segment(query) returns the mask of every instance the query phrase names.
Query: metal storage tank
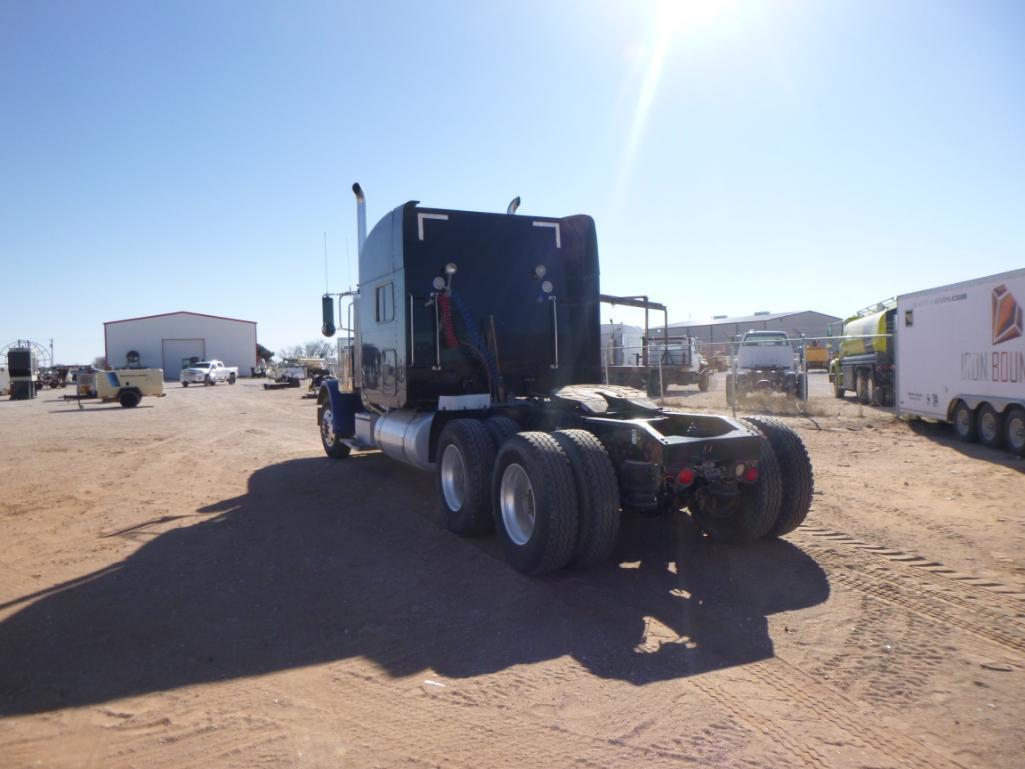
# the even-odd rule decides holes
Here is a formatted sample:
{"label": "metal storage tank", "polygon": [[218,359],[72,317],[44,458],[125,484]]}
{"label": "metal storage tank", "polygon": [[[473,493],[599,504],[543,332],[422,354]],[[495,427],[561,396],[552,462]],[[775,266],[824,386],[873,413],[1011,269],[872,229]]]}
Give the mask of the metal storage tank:
{"label": "metal storage tank", "polygon": [[10,380],[10,398],[14,400],[31,399],[36,395],[33,380],[33,359],[32,350],[28,348],[13,348],[8,350],[7,357],[7,363]]}

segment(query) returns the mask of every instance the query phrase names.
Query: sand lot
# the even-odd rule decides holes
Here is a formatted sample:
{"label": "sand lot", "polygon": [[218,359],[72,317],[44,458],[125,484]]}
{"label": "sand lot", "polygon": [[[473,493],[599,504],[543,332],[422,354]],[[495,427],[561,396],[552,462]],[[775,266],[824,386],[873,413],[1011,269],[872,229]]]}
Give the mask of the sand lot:
{"label": "sand lot", "polygon": [[[293,390],[265,392],[258,383],[170,390],[132,410],[92,403],[81,412],[49,391],[33,402],[0,402],[0,767],[194,768],[251,767],[902,767],[1022,767],[1025,742],[1025,460],[956,442],[944,427],[899,423],[887,412],[832,399],[820,374],[813,375],[812,418],[786,417],[808,445],[816,471],[815,503],[806,526],[786,538],[740,549],[713,545],[682,515],[672,519],[628,518],[615,562],[599,568],[528,579],[507,568],[492,537],[462,540],[444,530],[431,476],[371,453],[333,462],[320,449],[313,402]],[[684,393],[674,402],[695,409],[722,408],[721,376],[710,394]]]}

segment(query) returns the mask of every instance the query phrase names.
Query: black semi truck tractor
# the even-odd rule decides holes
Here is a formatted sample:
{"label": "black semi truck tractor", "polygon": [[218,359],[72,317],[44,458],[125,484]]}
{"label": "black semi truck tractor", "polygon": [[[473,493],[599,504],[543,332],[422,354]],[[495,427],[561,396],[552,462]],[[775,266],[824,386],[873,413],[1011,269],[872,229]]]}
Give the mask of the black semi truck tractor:
{"label": "black semi truck tractor", "polygon": [[[426,208],[413,200],[391,211],[366,235],[365,195],[356,183],[359,242],[359,286],[352,296],[352,339],[344,365],[352,376],[324,381],[319,392],[317,418],[326,455],[341,460],[353,451],[374,450],[433,474],[448,528],[461,536],[495,530],[510,563],[525,574],[600,563],[613,553],[623,511],[655,515],[688,511],[707,536],[730,544],[786,535],[804,521],[812,500],[813,470],[801,438],[777,420],[754,417],[744,420],[659,407],[638,389],[602,384],[598,247],[594,221],[585,214],[559,218],[505,214]],[[330,297],[325,296],[325,333],[335,331]]]}

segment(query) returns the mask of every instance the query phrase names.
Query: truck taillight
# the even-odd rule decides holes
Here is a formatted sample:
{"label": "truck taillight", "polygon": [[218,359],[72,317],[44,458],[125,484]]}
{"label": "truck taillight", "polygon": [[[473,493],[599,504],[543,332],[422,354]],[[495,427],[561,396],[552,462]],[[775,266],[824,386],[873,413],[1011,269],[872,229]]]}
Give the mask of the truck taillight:
{"label": "truck taillight", "polygon": [[757,466],[750,466],[745,472],[743,477],[746,482],[750,482],[752,483],[758,480],[759,476],[759,471]]}
{"label": "truck taillight", "polygon": [[688,486],[692,485],[696,477],[694,470],[690,468],[685,468],[680,470],[677,476],[677,482],[682,486]]}

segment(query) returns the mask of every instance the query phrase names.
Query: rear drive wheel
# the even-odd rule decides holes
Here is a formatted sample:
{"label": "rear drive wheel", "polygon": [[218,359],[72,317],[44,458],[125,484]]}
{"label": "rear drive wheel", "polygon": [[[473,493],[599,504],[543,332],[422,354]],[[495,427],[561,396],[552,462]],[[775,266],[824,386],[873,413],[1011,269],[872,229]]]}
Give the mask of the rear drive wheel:
{"label": "rear drive wheel", "polygon": [[441,432],[437,448],[436,473],[437,486],[447,528],[454,533],[465,536],[483,533],[491,528],[491,473],[495,458],[495,450],[490,436],[482,423],[474,419],[457,419],[448,423]]}
{"label": "rear drive wheel", "polygon": [[497,456],[493,476],[492,492],[496,530],[507,560],[519,571],[530,574],[538,574],[556,570],[566,565],[574,553],[578,528],[578,501],[570,459],[554,437],[543,432],[524,432],[509,438]]}
{"label": "rear drive wheel", "polygon": [[803,401],[807,400],[807,391],[808,389],[807,374],[802,372],[797,375],[796,384],[796,399]]}
{"label": "rear drive wheel", "polygon": [[484,426],[491,438],[497,453],[507,439],[520,432],[520,427],[515,421],[508,417],[496,416],[484,419]]}
{"label": "rear drive wheel", "polygon": [[963,442],[970,443],[977,441],[978,437],[978,429],[976,412],[970,408],[964,401],[959,401],[955,407],[953,415],[954,430],[958,438]]}
{"label": "rear drive wheel", "polygon": [[556,431],[552,434],[570,460],[578,499],[579,515],[578,532],[572,559],[573,564],[580,567],[592,566],[603,562],[611,556],[617,542],[620,522],[619,495],[618,483],[614,467],[605,448],[596,436],[586,430],[573,429]]}
{"label": "rear drive wheel", "polygon": [[731,496],[717,495],[704,488],[698,491],[689,506],[695,522],[714,540],[734,544],[750,543],[768,535],[780,518],[781,490],[781,476],[779,466],[767,439],[762,435],[759,463],[759,479],[752,485],[738,484],[738,494]]}
{"label": "rear drive wheel", "polygon": [[135,408],[140,402],[141,398],[139,394],[133,391],[126,391],[119,394],[118,399],[121,406],[125,408]]}
{"label": "rear drive wheel", "polygon": [[800,526],[806,518],[813,500],[814,480],[812,463],[801,438],[788,426],[777,419],[765,417],[750,417],[746,421],[758,429],[768,441],[778,463],[781,482],[781,498],[778,518],[769,532],[769,537],[779,537],[791,532]]}
{"label": "rear drive wheel", "polygon": [[856,389],[857,401],[861,404],[865,405],[869,403],[868,382],[868,378],[865,371],[858,371],[856,375]]}
{"label": "rear drive wheel", "polygon": [[710,372],[704,371],[699,375],[698,386],[700,392],[708,392],[710,385]]}
{"label": "rear drive wheel", "polygon": [[1025,456],[1025,409],[1015,405],[1007,411],[1004,417],[1004,431],[1006,447],[1012,453],[1018,456]]}
{"label": "rear drive wheel", "polygon": [[350,446],[342,442],[339,436],[335,433],[333,413],[329,401],[321,404],[318,422],[319,422],[323,448],[329,457],[339,459],[349,457],[351,450]]}
{"label": "rear drive wheel", "polygon": [[879,407],[884,404],[884,390],[876,384],[874,376],[870,374],[867,378],[867,394],[869,402],[872,406]]}
{"label": "rear drive wheel", "polygon": [[977,414],[977,428],[980,443],[990,448],[997,449],[1002,448],[1005,436],[1003,422],[1003,415],[999,414],[987,402],[979,407]]}

